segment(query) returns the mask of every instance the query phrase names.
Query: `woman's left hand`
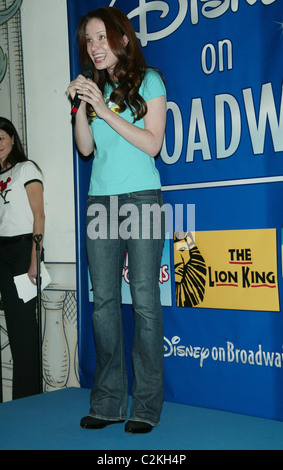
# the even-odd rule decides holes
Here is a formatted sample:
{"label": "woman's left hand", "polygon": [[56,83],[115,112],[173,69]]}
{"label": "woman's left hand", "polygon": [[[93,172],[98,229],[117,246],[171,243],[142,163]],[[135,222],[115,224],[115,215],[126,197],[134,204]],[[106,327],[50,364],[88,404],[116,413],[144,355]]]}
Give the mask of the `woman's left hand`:
{"label": "woman's left hand", "polygon": [[78,97],[83,101],[90,104],[93,108],[98,117],[104,119],[109,112],[109,110],[105,102],[102,94],[97,85],[90,79],[86,79],[84,84],[82,88],[78,92]]}

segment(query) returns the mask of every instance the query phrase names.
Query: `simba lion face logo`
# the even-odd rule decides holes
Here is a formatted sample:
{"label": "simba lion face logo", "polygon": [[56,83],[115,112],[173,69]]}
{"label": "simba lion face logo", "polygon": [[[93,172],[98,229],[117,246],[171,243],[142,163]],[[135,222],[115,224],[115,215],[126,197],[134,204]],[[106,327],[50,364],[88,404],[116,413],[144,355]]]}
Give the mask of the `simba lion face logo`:
{"label": "simba lion face logo", "polygon": [[194,307],[203,301],[205,291],[206,275],[206,268],[205,261],[196,245],[195,244],[191,232],[185,232],[181,237],[180,234],[175,234],[174,247],[175,283],[176,287],[176,302],[178,307]]}

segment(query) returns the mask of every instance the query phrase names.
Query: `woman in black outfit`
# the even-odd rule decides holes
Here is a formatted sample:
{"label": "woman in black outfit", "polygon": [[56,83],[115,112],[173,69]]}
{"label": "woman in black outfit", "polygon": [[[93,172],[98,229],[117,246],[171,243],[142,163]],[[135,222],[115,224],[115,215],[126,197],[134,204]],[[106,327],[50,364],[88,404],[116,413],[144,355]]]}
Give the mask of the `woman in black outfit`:
{"label": "woman in black outfit", "polygon": [[13,399],[20,398],[40,393],[39,378],[39,356],[38,331],[36,315],[36,297],[25,304],[20,298],[19,299],[13,277],[26,273],[32,283],[36,285],[37,268],[35,243],[32,235],[41,234],[43,238],[45,220],[43,198],[43,179],[41,171],[37,165],[26,157],[18,134],[14,126],[8,119],[0,117],[0,290],[3,303],[8,334],[13,361]]}

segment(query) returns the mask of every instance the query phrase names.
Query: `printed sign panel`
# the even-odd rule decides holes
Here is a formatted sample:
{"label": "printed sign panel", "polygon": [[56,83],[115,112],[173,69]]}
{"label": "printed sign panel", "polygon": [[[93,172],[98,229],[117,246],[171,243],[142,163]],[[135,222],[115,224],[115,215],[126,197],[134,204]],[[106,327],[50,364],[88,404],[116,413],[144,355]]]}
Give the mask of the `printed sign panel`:
{"label": "printed sign panel", "polygon": [[[167,92],[167,123],[165,139],[156,165],[160,172],[164,199],[175,210],[177,205],[195,205],[195,229],[173,227],[173,233],[182,230],[195,230],[189,241],[190,260],[185,272],[185,243],[176,251],[173,237],[169,240],[172,305],[164,304],[165,400],[262,416],[273,419],[283,419],[283,402],[277,398],[282,395],[283,385],[282,367],[283,321],[279,303],[283,286],[281,246],[283,191],[283,104],[282,81],[283,32],[282,0],[100,0],[67,0],[70,44],[71,78],[76,77],[81,72],[75,34],[79,17],[100,6],[114,6],[125,12],[131,20],[148,64],[160,69],[165,77]],[[82,386],[92,387],[95,357],[89,355],[93,347],[91,315],[93,306],[88,297],[87,264],[85,252],[85,211],[91,162],[85,163],[74,151],[78,252],[78,305],[80,376]],[[126,349],[131,342],[133,330],[131,304],[124,304]],[[191,284],[189,288],[180,282],[184,274]],[[129,374],[131,378],[131,362],[129,349]]]}
{"label": "printed sign panel", "polygon": [[174,247],[175,280],[176,290],[176,305],[180,307],[194,307],[232,309],[251,310],[279,311],[278,283],[277,274],[277,259],[276,230],[269,229],[261,230],[244,230],[226,231],[196,232],[194,240],[191,233],[185,233],[182,238],[175,238]]}
{"label": "printed sign panel", "polygon": [[[170,249],[169,240],[166,238],[161,262],[159,282],[161,303],[164,306],[172,306],[171,274]],[[132,301],[130,289],[130,275],[128,267],[128,254],[126,253],[125,261],[122,276],[122,304],[132,304]],[[93,295],[90,277],[88,274],[89,294],[89,302],[93,302]]]}

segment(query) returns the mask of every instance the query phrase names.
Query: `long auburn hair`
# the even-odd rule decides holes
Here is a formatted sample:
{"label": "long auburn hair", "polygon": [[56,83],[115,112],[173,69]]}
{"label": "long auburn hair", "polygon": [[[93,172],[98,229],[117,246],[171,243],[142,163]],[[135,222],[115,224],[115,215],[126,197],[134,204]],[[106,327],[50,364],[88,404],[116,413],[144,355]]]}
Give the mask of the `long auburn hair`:
{"label": "long auburn hair", "polygon": [[[130,108],[134,117],[134,122],[144,117],[147,111],[147,105],[143,98],[139,95],[138,91],[146,73],[147,65],[133,27],[126,14],[114,7],[102,7],[88,13],[80,19],[77,32],[81,65],[83,67],[87,64],[93,64],[87,52],[87,45],[85,33],[88,21],[94,18],[102,20],[105,25],[108,43],[112,51],[118,60],[113,73],[117,81],[118,85],[112,92],[110,99],[117,104],[122,112],[128,107]],[[111,83],[111,79],[107,70],[98,70],[94,67],[93,80],[98,86],[103,94],[106,83]],[[89,119],[92,111],[91,107],[87,105],[87,112]],[[123,40],[125,34],[129,41],[125,47]]]}
{"label": "long auburn hair", "polygon": [[[14,138],[14,142],[10,153],[5,159],[5,168],[1,168],[4,170],[11,166],[13,166],[17,163],[27,161],[31,161],[26,156],[19,136],[15,127],[12,122],[4,117],[0,117],[0,129],[6,132],[9,136]],[[39,167],[36,163],[32,161],[39,171],[41,171]]]}

